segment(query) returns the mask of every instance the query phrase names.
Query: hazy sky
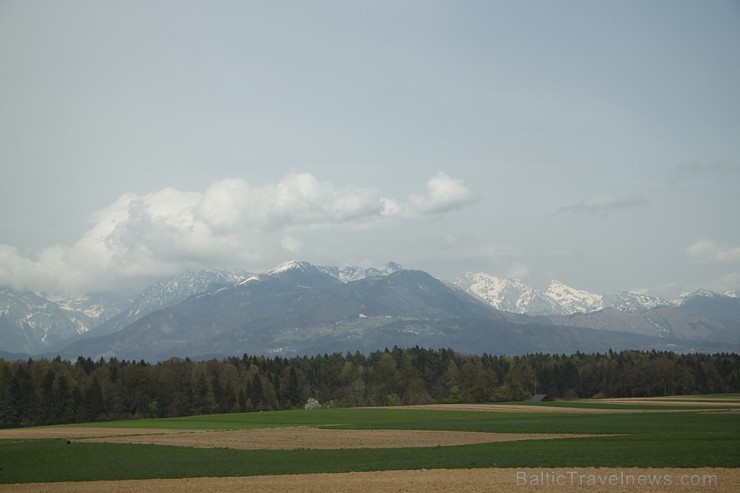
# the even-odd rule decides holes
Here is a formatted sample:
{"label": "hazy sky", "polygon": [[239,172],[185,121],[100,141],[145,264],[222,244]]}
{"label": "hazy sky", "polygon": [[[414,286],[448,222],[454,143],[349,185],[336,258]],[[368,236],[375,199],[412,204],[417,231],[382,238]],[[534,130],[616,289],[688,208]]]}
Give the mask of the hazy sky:
{"label": "hazy sky", "polygon": [[392,260],[448,280],[466,271],[482,271],[544,287],[551,278],[590,291],[641,290],[666,297],[701,287],[717,290],[740,289],[740,1],[401,1],[74,1],[0,0],[0,284],[41,291],[108,289],[151,281],[155,277],[203,267],[237,267],[258,273],[288,259],[303,259],[318,265],[379,265]]}

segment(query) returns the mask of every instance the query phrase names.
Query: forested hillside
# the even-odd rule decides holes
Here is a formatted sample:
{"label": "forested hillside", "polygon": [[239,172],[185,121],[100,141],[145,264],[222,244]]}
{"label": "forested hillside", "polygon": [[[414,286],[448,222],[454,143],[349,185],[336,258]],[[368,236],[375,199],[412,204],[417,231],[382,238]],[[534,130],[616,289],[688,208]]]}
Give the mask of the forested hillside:
{"label": "forested hillside", "polygon": [[318,399],[323,405],[344,406],[371,406],[408,404],[509,401],[523,400],[535,393],[547,393],[559,398],[648,396],[697,393],[740,392],[740,354],[683,354],[633,351],[564,355],[534,354],[522,356],[464,355],[448,349],[432,350],[419,348],[403,349],[395,348],[366,354],[337,353],[287,359],[245,355],[221,360],[197,361],[175,358],[155,364],[113,359],[96,361],[80,357],[74,363],[57,358],[53,360],[0,361],[0,427],[10,427],[146,417],[169,417],[213,413],[287,409],[304,406],[309,398]]}

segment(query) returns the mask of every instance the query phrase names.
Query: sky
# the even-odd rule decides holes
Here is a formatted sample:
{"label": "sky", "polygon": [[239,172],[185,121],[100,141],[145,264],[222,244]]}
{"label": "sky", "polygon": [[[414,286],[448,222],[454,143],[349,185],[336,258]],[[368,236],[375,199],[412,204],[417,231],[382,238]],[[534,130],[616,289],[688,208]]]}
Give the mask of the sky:
{"label": "sky", "polygon": [[379,266],[391,260],[449,281],[465,272],[484,272],[545,288],[552,278],[591,292],[637,291],[670,298],[702,287],[721,292],[740,287],[740,1],[469,1],[465,0],[163,1],[0,0],[0,285],[43,292],[80,292],[140,287],[157,278],[202,268],[237,268],[260,273],[293,258],[321,265]]}

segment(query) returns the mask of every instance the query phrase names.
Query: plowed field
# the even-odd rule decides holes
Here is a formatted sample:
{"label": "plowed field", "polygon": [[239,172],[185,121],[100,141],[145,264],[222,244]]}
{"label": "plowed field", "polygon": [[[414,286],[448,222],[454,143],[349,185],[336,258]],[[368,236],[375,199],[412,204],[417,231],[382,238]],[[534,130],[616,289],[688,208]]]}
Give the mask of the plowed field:
{"label": "plowed field", "polygon": [[174,433],[153,433],[124,436],[109,436],[94,438],[85,438],[81,441],[91,441],[115,443],[132,443],[210,448],[257,449],[327,449],[424,447],[461,445],[522,440],[535,440],[590,436],[594,435],[560,434],[519,434],[445,431],[409,430],[348,430],[326,429],[313,427],[283,428],[222,431],[205,431]]}

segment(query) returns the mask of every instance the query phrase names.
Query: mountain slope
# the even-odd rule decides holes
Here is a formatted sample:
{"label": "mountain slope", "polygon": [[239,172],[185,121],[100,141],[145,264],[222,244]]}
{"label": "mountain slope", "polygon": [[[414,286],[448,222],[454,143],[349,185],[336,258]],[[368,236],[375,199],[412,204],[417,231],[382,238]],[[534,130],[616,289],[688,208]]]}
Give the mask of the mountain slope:
{"label": "mountain slope", "polygon": [[129,295],[122,293],[117,295],[97,294],[73,296],[53,295],[46,295],[30,292],[21,292],[6,288],[0,288],[0,347],[5,351],[33,354],[49,350],[58,345],[94,329],[119,312],[122,304],[126,304],[130,299]]}
{"label": "mountain slope", "polygon": [[[213,353],[230,354],[244,352],[275,351],[275,339],[292,333],[305,334],[313,331],[328,332],[339,326],[350,327],[358,323],[369,325],[376,322],[384,324],[400,319],[433,320],[477,317],[490,319],[501,318],[498,312],[466,294],[452,289],[430,275],[420,271],[398,271],[386,276],[344,283],[337,281],[330,283],[324,278],[313,276],[313,270],[303,265],[294,265],[287,269],[278,269],[249,279],[235,286],[212,290],[189,298],[178,304],[156,311],[113,334],[74,343],[63,351],[64,355],[91,354],[98,356],[113,356],[146,355],[153,358]],[[299,351],[298,346],[285,351]]]}
{"label": "mountain slope", "polygon": [[651,309],[663,306],[670,306],[670,302],[664,299],[639,293],[624,291],[620,291],[616,293],[608,293],[603,296],[603,306],[614,308],[622,312],[635,313],[641,313]]}
{"label": "mountain slope", "polygon": [[731,295],[735,293],[722,295],[705,290],[699,290],[688,295],[679,300],[678,305],[682,310],[688,313],[714,319],[723,320],[736,320],[740,321],[740,298]]}
{"label": "mountain slope", "polygon": [[203,270],[195,272],[189,271],[177,276],[159,281],[148,287],[132,300],[125,310],[98,327],[87,336],[101,335],[115,332],[133,323],[147,315],[159,309],[176,304],[192,296],[211,290],[235,285],[251,277],[253,274],[242,270],[232,269],[230,270]]}
{"label": "mountain slope", "polygon": [[547,323],[558,325],[624,332],[687,342],[713,341],[719,343],[735,344],[740,343],[740,323],[731,323],[710,319],[696,315],[688,314],[676,307],[660,306],[642,313],[628,313],[611,308],[589,313],[581,313],[564,316],[551,316],[544,319]]}

